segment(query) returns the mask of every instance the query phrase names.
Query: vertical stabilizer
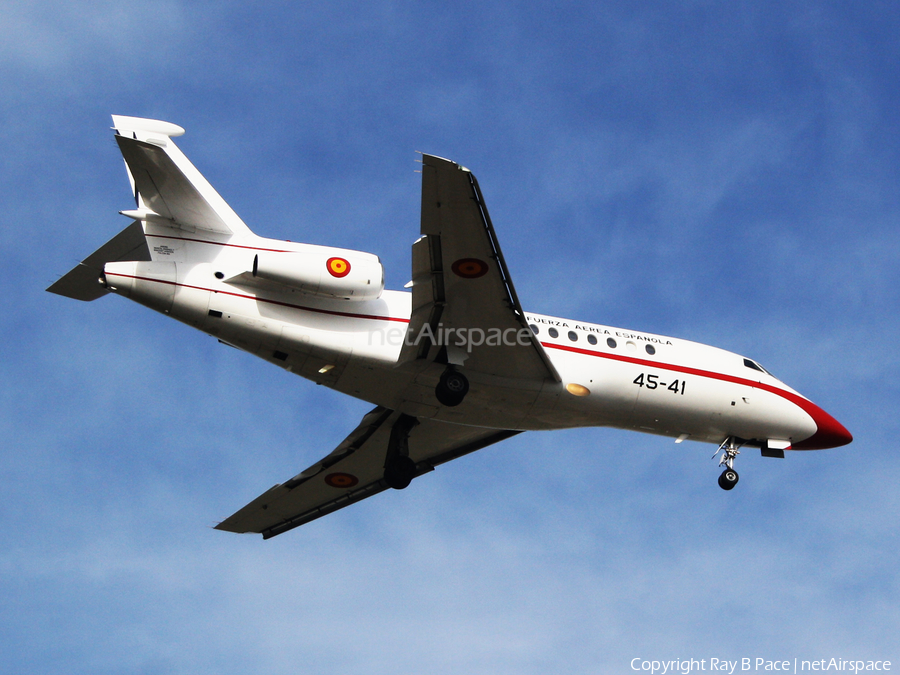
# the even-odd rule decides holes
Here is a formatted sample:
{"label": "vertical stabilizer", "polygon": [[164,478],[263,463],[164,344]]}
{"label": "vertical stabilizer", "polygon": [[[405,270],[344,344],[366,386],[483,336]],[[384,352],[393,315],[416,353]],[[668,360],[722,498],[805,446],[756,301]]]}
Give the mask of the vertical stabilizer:
{"label": "vertical stabilizer", "polygon": [[250,235],[250,231],[240,218],[179,149],[171,139],[185,133],[182,127],[163,121],[113,115],[113,120],[117,141],[126,164],[136,200],[137,210],[123,212],[136,219],[155,222],[190,232],[204,231],[228,235]]}

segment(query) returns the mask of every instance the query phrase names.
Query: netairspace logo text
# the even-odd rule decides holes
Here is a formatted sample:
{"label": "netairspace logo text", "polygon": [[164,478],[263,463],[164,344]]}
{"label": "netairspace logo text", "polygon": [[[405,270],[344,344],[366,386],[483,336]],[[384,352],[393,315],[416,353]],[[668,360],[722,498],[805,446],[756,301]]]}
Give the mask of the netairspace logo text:
{"label": "netairspace logo text", "polygon": [[762,671],[788,673],[813,672],[844,672],[853,673],[891,670],[891,661],[877,660],[848,660],[835,658],[816,660],[802,660],[795,658],[791,660],[770,660],[762,658],[742,658],[734,661],[716,658],[704,659],[647,660],[637,657],[630,661],[631,671],[645,672],[654,675],[665,675],[679,673],[686,675],[690,673],[703,671],[722,672],[732,674],[738,671]]}

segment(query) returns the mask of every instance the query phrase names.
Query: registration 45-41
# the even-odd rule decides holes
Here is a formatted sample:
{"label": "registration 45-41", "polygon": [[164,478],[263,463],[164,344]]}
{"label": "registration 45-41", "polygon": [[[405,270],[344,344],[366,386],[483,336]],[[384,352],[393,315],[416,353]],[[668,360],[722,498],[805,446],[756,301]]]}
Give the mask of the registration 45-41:
{"label": "registration 45-41", "polygon": [[663,388],[675,394],[684,395],[685,391],[685,380],[676,379],[669,383],[660,381],[660,376],[655,374],[648,374],[640,373],[632,382],[640,387],[646,387],[649,389]]}

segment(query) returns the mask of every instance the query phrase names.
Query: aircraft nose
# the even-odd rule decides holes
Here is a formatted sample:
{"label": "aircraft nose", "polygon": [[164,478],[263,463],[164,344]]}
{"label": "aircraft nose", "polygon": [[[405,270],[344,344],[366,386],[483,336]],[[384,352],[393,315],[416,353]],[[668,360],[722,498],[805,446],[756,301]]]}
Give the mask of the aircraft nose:
{"label": "aircraft nose", "polygon": [[810,403],[805,407],[807,412],[811,415],[817,427],[817,431],[810,437],[800,442],[792,444],[791,448],[799,450],[814,450],[832,448],[848,444],[854,439],[849,431],[833,417],[818,406]]}

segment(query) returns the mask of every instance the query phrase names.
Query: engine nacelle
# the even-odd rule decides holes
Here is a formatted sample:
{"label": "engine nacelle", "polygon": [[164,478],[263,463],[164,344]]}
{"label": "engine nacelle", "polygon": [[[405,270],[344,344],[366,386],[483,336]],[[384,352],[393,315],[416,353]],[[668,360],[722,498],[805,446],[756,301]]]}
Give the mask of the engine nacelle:
{"label": "engine nacelle", "polygon": [[384,288],[384,270],[378,257],[367,253],[322,247],[316,247],[312,250],[297,252],[260,252],[254,257],[252,276],[278,283],[291,288],[315,295],[352,300],[370,300],[380,298]]}

